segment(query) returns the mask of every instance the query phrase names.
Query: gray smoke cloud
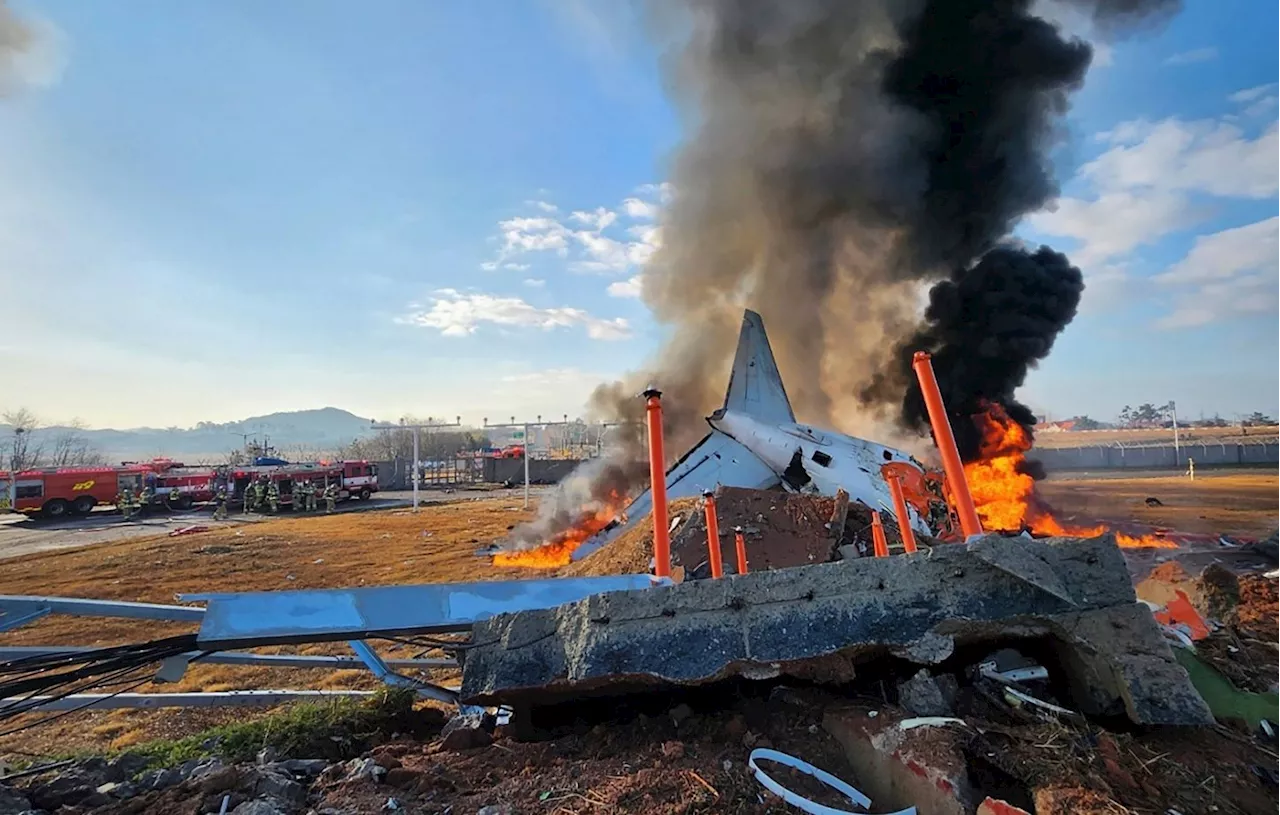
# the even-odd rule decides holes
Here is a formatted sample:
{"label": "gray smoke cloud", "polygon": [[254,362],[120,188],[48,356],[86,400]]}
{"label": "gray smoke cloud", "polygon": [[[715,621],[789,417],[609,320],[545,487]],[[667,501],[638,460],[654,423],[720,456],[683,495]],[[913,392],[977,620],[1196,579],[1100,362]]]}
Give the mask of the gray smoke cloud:
{"label": "gray smoke cloud", "polygon": [[[1092,50],[1042,14],[1066,9],[1098,30],[1116,34],[1177,9],[1175,0],[1082,0],[1035,5],[1023,0],[657,0],[650,8],[654,32],[668,47],[662,62],[665,79],[690,135],[675,155],[670,176],[675,195],[662,216],[662,244],[644,271],[642,298],[671,336],[647,370],[597,389],[591,406],[602,417],[637,420],[644,411],[637,393],[650,381],[664,389],[669,461],[707,431],[702,419],[721,402],[743,307],[762,314],[796,413],[802,420],[901,445],[919,432],[901,413],[906,380],[899,366],[901,343],[920,331],[925,291],[935,282],[959,280],[978,259],[1004,242],[1021,217],[1046,205],[1058,194],[1049,159],[1073,91],[1081,86]],[[639,433],[619,455],[644,457]]]}
{"label": "gray smoke cloud", "polygon": [[19,83],[20,72],[19,68],[20,60],[34,44],[35,36],[30,27],[17,17],[4,0],[0,0],[0,94],[11,92]]}
{"label": "gray smoke cloud", "polygon": [[24,86],[53,84],[63,67],[59,32],[51,23],[42,19],[21,20],[5,0],[0,0],[0,97],[14,93]]}

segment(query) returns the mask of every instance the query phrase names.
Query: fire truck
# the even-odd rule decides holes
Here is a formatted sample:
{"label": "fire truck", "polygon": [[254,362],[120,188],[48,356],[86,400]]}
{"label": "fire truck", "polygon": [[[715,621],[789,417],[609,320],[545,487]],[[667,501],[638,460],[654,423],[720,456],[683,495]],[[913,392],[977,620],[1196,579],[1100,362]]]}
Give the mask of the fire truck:
{"label": "fire truck", "polygon": [[[82,468],[45,468],[22,471],[16,473],[0,471],[0,510],[30,513],[39,512],[49,518],[58,518],[73,514],[87,514],[97,505],[114,505],[118,493],[125,488],[138,492],[148,471],[141,467],[86,467]],[[9,506],[11,493],[13,497],[13,506]]]}
{"label": "fire truck", "polygon": [[[11,473],[0,471],[0,512],[13,511],[59,518],[74,514],[87,514],[96,506],[114,506],[117,494],[127,487],[137,496],[145,486],[152,490],[152,504],[175,509],[185,509],[212,501],[218,488],[224,486],[233,502],[243,500],[245,489],[255,479],[264,476],[277,485],[283,506],[291,506],[294,483],[310,479],[320,490],[333,483],[339,487],[339,500],[350,498],[365,500],[378,490],[376,465],[366,461],[353,461],[237,467],[190,467],[168,460],[154,460],[146,463],[129,462],[117,467],[69,468],[43,468]],[[10,507],[11,484],[14,498]]]}

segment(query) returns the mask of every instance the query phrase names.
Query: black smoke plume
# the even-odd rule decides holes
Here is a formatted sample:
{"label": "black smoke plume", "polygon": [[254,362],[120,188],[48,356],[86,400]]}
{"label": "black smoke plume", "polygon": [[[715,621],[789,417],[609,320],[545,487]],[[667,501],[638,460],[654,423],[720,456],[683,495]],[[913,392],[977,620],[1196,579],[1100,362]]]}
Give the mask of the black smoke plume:
{"label": "black smoke plume", "polygon": [[[642,297],[671,338],[644,372],[597,389],[592,406],[600,417],[637,419],[643,413],[638,393],[651,381],[666,393],[667,453],[674,459],[707,430],[701,419],[721,403],[743,307],[755,308],[764,318],[796,414],[803,420],[899,444],[917,431],[916,417],[901,412],[910,382],[898,349],[922,330],[918,303],[925,288],[940,281],[968,292],[963,277],[984,267],[977,259],[1019,250],[998,248],[1023,216],[1048,205],[1058,193],[1048,155],[1059,139],[1062,117],[1088,69],[1092,49],[1051,21],[1064,9],[1104,31],[1117,32],[1178,5],[1170,0],[1075,0],[1034,4],[1029,0],[652,0],[654,33],[667,48],[662,68],[689,135],[672,162],[673,197],[661,219],[661,246],[644,270]],[[986,390],[1011,395],[1030,361],[1007,364],[1012,379]],[[624,455],[644,456],[639,434]],[[1000,299],[978,298],[993,309],[1011,304]],[[999,315],[986,315],[983,325],[1002,325]]]}
{"label": "black smoke plume", "polygon": [[[1034,253],[1011,247],[997,247],[971,268],[962,270],[932,288],[923,327],[900,346],[899,370],[909,372],[914,351],[924,350],[933,354],[933,365],[963,461],[977,459],[981,436],[971,417],[985,410],[986,403],[1001,404],[1009,417],[1030,432],[1036,421],[1031,409],[1016,400],[1014,393],[1034,364],[1048,356],[1059,333],[1074,318],[1084,287],[1082,274],[1063,255],[1043,246]],[[922,431],[928,427],[928,417],[918,385],[913,376],[902,402],[903,420]]]}

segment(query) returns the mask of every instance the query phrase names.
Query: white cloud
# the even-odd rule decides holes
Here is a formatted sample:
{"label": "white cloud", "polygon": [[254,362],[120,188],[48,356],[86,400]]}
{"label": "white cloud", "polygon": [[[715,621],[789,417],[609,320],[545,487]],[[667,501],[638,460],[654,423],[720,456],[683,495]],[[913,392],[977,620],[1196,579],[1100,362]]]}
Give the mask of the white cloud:
{"label": "white cloud", "polygon": [[570,235],[570,231],[555,219],[547,217],[526,218],[518,217],[499,222],[503,242],[500,252],[503,258],[523,252],[554,251],[562,255],[567,254]]}
{"label": "white cloud", "polygon": [[1202,47],[1174,54],[1162,61],[1165,66],[1179,66],[1216,60],[1219,54],[1217,47]]}
{"label": "white cloud", "polygon": [[617,220],[617,213],[602,207],[598,207],[593,211],[575,211],[571,213],[571,219],[579,223],[586,225],[593,230],[599,232],[611,225]]}
{"label": "white cloud", "polygon": [[1138,122],[1124,123],[1107,135],[1114,147],[1081,168],[1081,175],[1103,189],[1145,188],[1202,192],[1219,196],[1263,198],[1277,194],[1277,155],[1280,144],[1274,123],[1252,140],[1234,125],[1206,120],[1190,122],[1172,118],[1153,124]]}
{"label": "white cloud", "polygon": [[1241,90],[1234,93],[1228,97],[1230,101],[1243,104],[1255,101],[1271,93],[1274,93],[1277,88],[1277,83],[1269,83]]}
{"label": "white cloud", "polygon": [[1267,113],[1276,107],[1278,102],[1276,83],[1271,83],[1240,90],[1228,96],[1229,101],[1245,106],[1242,112],[1247,116],[1260,116]]}
{"label": "white cloud", "polygon": [[[1074,238],[1081,244],[1071,255],[1086,274],[1086,307],[1093,311],[1136,292],[1126,263],[1135,250],[1202,222],[1216,210],[1205,198],[1272,200],[1278,191],[1280,141],[1274,121],[1252,138],[1229,121],[1189,121],[1173,118],[1157,122],[1139,120],[1124,122],[1097,137],[1110,148],[1080,169],[1077,179],[1089,189],[1087,196],[1062,198],[1049,210],[1031,216],[1027,223],[1043,233]],[[1272,311],[1276,306],[1277,255],[1276,218],[1199,237],[1184,259],[1155,277],[1172,310],[1155,322],[1159,328],[1194,327],[1231,316]],[[1232,102],[1254,105],[1275,95],[1270,85],[1233,93]]]}
{"label": "white cloud", "polygon": [[1234,316],[1265,313],[1276,309],[1280,250],[1280,218],[1272,218],[1198,237],[1192,248],[1182,260],[1154,278],[1160,283],[1175,289],[1175,309],[1156,323],[1163,328],[1193,327]]}
{"label": "white cloud", "polygon": [[[623,231],[618,224],[619,212],[602,206],[589,210],[574,210],[564,219],[548,216],[510,218],[499,223],[500,243],[496,259],[481,265],[486,271],[500,268],[523,270],[529,268],[528,264],[516,263],[513,259],[525,254],[550,251],[570,260],[567,269],[574,272],[617,274],[645,265],[661,245],[661,229],[653,223],[661,207],[646,198],[657,197],[662,201],[670,200],[671,185],[644,185],[637,190],[637,195],[624,199],[620,208],[634,223]],[[554,205],[539,201],[526,201],[549,212],[555,210]]]}
{"label": "white cloud", "polygon": [[480,268],[485,271],[495,271],[498,267],[498,263],[495,261],[488,261],[480,263]]}
{"label": "white cloud", "polygon": [[524,285],[535,288],[540,288],[545,286],[545,280],[534,278],[528,278],[523,281]]}
{"label": "white cloud", "polygon": [[1191,226],[1200,219],[1184,194],[1169,191],[1147,192],[1116,191],[1104,193],[1091,200],[1062,197],[1053,210],[1039,212],[1029,217],[1028,223],[1038,230],[1052,235],[1076,238],[1082,245],[1072,253],[1073,260],[1084,267],[1127,253],[1140,246],[1154,241],[1171,231]]}
{"label": "white cloud", "polygon": [[656,218],[659,211],[659,206],[654,203],[645,201],[638,198],[626,198],[623,203],[623,209],[630,218],[652,220]]}
{"label": "white cloud", "polygon": [[475,333],[481,323],[491,323],[504,326],[531,327],[547,330],[570,327],[583,327],[591,339],[616,340],[630,337],[629,322],[621,317],[611,320],[596,317],[581,309],[566,307],[540,309],[519,298],[498,296],[480,293],[463,293],[453,289],[442,289],[435,292],[428,309],[411,313],[399,319],[402,323],[438,329],[445,336],[461,337]]}
{"label": "white cloud", "polygon": [[526,204],[537,208],[548,213],[555,213],[559,211],[558,205],[542,200],[526,200]]}
{"label": "white cloud", "polygon": [[626,280],[613,282],[607,288],[607,292],[610,296],[624,298],[638,298],[641,296],[643,275],[636,275]]}
{"label": "white cloud", "polygon": [[670,202],[674,193],[674,187],[669,181],[656,184],[643,184],[636,188],[636,192],[641,195],[655,197],[664,205]]}

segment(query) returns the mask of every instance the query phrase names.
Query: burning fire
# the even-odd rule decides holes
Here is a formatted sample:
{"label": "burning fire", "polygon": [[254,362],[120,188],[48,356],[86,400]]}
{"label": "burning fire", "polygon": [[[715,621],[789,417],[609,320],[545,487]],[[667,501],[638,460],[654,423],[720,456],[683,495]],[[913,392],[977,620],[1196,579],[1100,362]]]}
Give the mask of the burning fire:
{"label": "burning fire", "polygon": [[603,529],[619,515],[624,503],[624,497],[616,492],[611,492],[608,498],[602,501],[594,501],[583,507],[581,513],[571,526],[536,548],[496,553],[493,558],[493,565],[545,569],[561,567],[570,564],[572,554],[582,543]]}
{"label": "burning fire", "polygon": [[[1089,537],[1108,531],[1107,525],[1089,526],[1066,525],[1053,516],[1052,510],[1037,493],[1034,479],[1026,470],[1026,455],[1033,443],[1022,426],[1010,419],[1001,405],[993,404],[983,413],[973,418],[983,435],[978,460],[965,465],[965,474],[983,529],[993,531],[1016,532],[1025,529],[1040,535]],[[1134,536],[1116,532],[1117,543],[1123,547],[1177,548],[1175,542],[1154,535]]]}

